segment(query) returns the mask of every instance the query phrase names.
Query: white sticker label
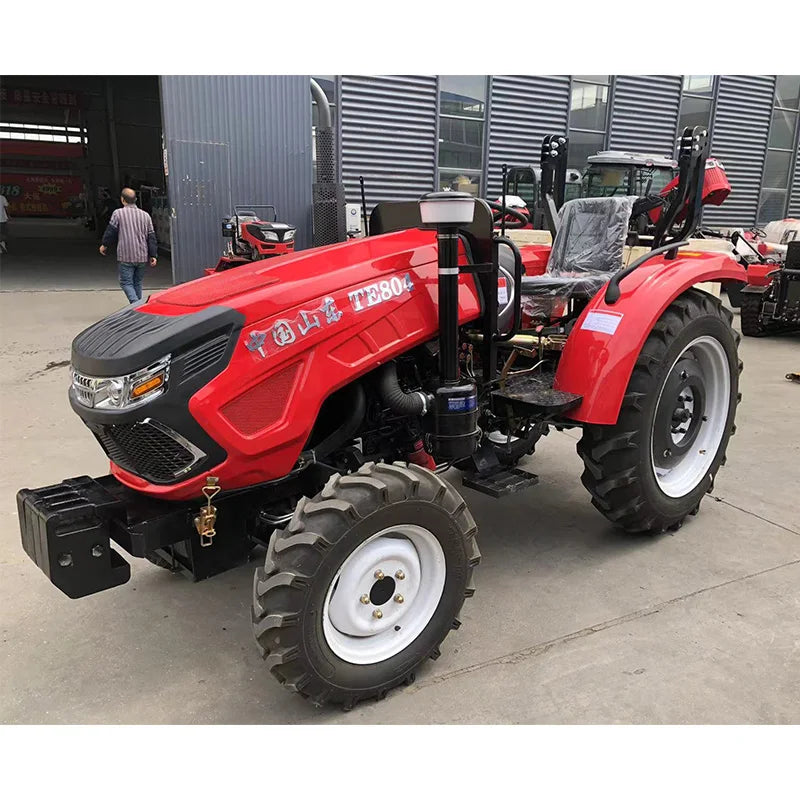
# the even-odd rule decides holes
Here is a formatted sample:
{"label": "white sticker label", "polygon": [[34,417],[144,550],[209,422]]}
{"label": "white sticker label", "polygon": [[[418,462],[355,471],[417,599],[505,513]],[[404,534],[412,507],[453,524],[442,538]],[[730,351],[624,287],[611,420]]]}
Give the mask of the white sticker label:
{"label": "white sticker label", "polygon": [[623,317],[622,313],[599,311],[590,311],[586,316],[581,326],[582,329],[613,335],[615,333],[620,322]]}
{"label": "white sticker label", "polygon": [[506,278],[502,277],[498,279],[498,304],[502,306],[508,303],[508,288]]}

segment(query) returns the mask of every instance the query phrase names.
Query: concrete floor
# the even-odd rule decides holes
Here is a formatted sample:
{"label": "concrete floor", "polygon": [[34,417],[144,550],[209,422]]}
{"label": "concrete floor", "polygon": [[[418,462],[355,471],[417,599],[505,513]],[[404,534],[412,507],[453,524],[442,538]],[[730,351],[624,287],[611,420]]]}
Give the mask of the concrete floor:
{"label": "concrete floor", "polygon": [[[8,253],[0,256],[0,287],[4,291],[31,291],[119,289],[117,265],[113,253],[103,257],[98,253],[99,242],[92,232],[78,225],[59,220],[11,220],[9,227]],[[147,267],[143,288],[151,290],[172,285],[172,268],[169,254],[160,253],[156,267]]]}
{"label": "concrete floor", "polygon": [[463,626],[445,641],[442,657],[421,669],[415,686],[393,692],[385,702],[363,704],[350,713],[315,708],[281,688],[265,670],[252,640],[249,619],[252,566],[245,566],[198,585],[136,560],[131,581],[122,587],[74,602],[61,595],[25,556],[19,543],[14,495],[19,487],[46,485],[77,474],[103,474],[107,463],[92,437],[67,407],[67,362],[71,338],[91,322],[125,304],[120,292],[3,293],[0,298],[5,366],[2,372],[2,434],[0,495],[0,722],[25,723],[800,723],[800,520],[796,497],[800,444],[800,386],[784,381],[784,373],[800,369],[800,338],[742,340],[743,396],[727,464],[698,514],[676,533],[655,538],[623,536],[593,509],[578,479],[582,466],[574,451],[576,433],[552,433],[528,465],[541,476],[541,484],[520,497],[498,501],[464,490],[479,525],[483,562],[476,574],[477,593],[464,607]]}

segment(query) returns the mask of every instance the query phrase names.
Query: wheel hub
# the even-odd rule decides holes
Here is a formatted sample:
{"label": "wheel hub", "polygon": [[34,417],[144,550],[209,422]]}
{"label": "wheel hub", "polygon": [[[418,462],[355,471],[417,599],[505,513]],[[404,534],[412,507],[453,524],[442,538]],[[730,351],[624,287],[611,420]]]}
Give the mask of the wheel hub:
{"label": "wheel hub", "polygon": [[[421,576],[420,559],[415,547],[409,540],[383,537],[369,542],[359,549],[348,561],[342,571],[329,605],[329,618],[334,627],[342,633],[352,636],[370,636],[397,625],[402,625],[402,618],[411,610],[419,588]],[[404,602],[398,603],[394,599],[398,582],[402,584]],[[397,581],[393,576],[398,572],[404,575],[403,581]],[[369,599],[368,603],[361,602],[364,595]],[[375,615],[376,608],[381,611],[381,615]]]}
{"label": "wheel hub", "polygon": [[390,657],[416,638],[433,616],[444,588],[445,568],[444,554],[438,541],[427,529],[412,525],[400,525],[377,534],[359,546],[345,561],[329,590],[323,615],[323,630],[329,645],[336,654],[352,663],[373,663]]}
{"label": "wheel hub", "polygon": [[653,458],[656,466],[668,469],[675,465],[690,449],[695,441],[700,430],[704,415],[706,391],[703,373],[697,361],[693,358],[686,357],[679,360],[674,366],[664,385],[656,412],[653,436]]}
{"label": "wheel hub", "polygon": [[723,438],[730,405],[731,375],[728,357],[719,339],[711,336],[701,336],[689,343],[675,361],[662,386],[656,406],[651,437],[652,468],[659,487],[668,497],[683,497],[696,488],[713,464]]}

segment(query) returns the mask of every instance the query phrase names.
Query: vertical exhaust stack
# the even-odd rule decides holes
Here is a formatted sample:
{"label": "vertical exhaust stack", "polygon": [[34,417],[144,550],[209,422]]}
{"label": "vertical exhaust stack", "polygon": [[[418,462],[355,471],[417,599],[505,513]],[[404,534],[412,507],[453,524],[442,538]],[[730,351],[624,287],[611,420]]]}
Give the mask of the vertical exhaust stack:
{"label": "vertical exhaust stack", "polygon": [[459,366],[459,330],[458,307],[459,268],[458,261],[459,226],[469,225],[473,220],[476,201],[467,193],[447,191],[425,194],[420,201],[420,215],[423,228],[434,228],[437,232],[438,260],[439,362],[440,384],[434,393],[433,413],[425,418],[430,424],[429,434],[434,458],[440,463],[456,461],[471,456],[476,449],[480,433],[478,426],[477,387],[473,380],[461,377]]}
{"label": "vertical exhaust stack", "polygon": [[319,123],[316,134],[316,174],[312,192],[313,210],[313,243],[315,247],[346,241],[345,200],[344,185],[337,181],[337,155],[336,141],[329,104],[323,90],[315,80],[310,79],[311,96],[318,107],[319,115]]}

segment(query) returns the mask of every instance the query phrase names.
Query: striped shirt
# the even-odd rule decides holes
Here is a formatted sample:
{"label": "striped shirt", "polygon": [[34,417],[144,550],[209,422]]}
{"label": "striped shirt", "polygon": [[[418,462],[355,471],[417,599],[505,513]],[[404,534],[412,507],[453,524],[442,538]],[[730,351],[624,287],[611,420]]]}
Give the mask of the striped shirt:
{"label": "striped shirt", "polygon": [[117,262],[140,263],[147,262],[149,257],[148,242],[149,233],[155,235],[152,219],[148,213],[140,209],[135,205],[124,205],[123,207],[115,210],[110,219],[109,226],[117,230]]}

